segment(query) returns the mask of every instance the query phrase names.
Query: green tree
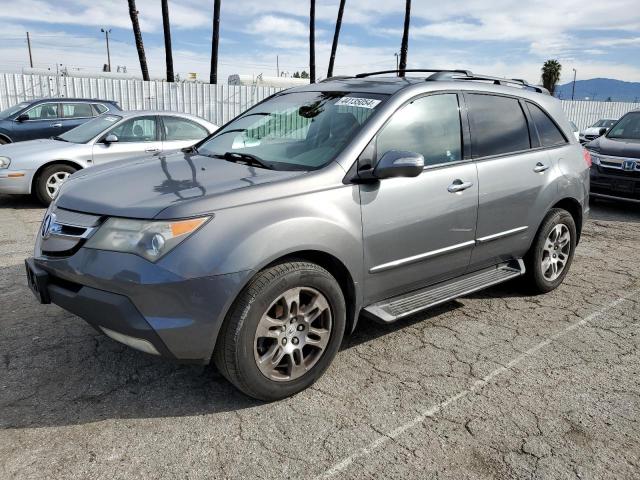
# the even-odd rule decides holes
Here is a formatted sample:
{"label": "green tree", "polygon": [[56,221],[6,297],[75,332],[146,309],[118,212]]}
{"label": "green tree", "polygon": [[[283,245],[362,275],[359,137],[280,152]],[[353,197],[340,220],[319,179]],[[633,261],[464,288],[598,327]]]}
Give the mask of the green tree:
{"label": "green tree", "polygon": [[542,72],[542,83],[545,88],[549,91],[551,95],[554,95],[556,86],[560,79],[562,66],[556,59],[546,60],[541,70]]}
{"label": "green tree", "polygon": [[310,78],[310,74],[304,70],[300,73],[299,79],[300,78],[304,79],[308,79]]}

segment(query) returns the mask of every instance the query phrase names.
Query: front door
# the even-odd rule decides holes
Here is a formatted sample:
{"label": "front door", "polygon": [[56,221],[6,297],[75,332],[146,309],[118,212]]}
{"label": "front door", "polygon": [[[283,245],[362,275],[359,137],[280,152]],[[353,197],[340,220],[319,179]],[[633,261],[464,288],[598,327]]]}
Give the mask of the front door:
{"label": "front door", "polygon": [[[130,158],[150,156],[161,152],[162,147],[162,143],[158,135],[157,120],[157,116],[142,116],[125,120],[120,123],[105,133],[100,141],[96,142],[93,148],[93,158],[96,165],[112,161]],[[105,143],[104,140],[109,135],[115,135],[117,142]]]}
{"label": "front door", "polygon": [[15,121],[12,130],[12,138],[13,142],[48,138],[59,135],[63,133],[61,116],[59,112],[59,103],[41,103],[23,113],[29,118],[22,121]]}
{"label": "front door", "polygon": [[374,139],[374,152],[373,163],[388,150],[404,150],[422,154],[425,159],[425,170],[417,178],[387,178],[377,183],[361,185],[360,189],[364,247],[366,303],[370,303],[460,275],[466,271],[474,243],[478,200],[478,184],[475,164],[465,159],[463,148],[463,130],[460,114],[459,99],[457,93],[441,93],[416,98],[397,111]]}

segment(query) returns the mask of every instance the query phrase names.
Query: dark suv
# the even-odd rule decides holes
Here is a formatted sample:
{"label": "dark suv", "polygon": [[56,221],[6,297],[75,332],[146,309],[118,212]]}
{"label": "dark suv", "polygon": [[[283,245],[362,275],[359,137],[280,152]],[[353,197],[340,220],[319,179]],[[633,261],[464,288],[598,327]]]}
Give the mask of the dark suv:
{"label": "dark suv", "polygon": [[78,172],[63,184],[45,216],[35,247],[35,257],[26,261],[28,282],[41,302],[52,302],[80,316],[113,339],[149,353],[185,361],[215,364],[232,383],[251,396],[272,401],[305,389],[323,373],[337,353],[345,333],[353,331],[361,313],[381,322],[394,322],[429,307],[526,274],[533,290],[545,293],[559,286],[568,272],[588,207],[590,158],[575,137],[558,100],[525,82],[474,75],[466,71],[423,71],[428,74],[401,78],[381,72],[331,80],[279,92],[248,110],[201,142],[179,153]]}
{"label": "dark suv", "polygon": [[606,132],[601,132],[602,136],[587,144],[586,148],[590,151],[593,163],[591,170],[591,196],[597,198],[603,198],[636,202],[640,202],[640,109],[626,114]]}
{"label": "dark suv", "polygon": [[108,100],[74,99],[68,98],[49,98],[22,102],[1,112],[0,113],[0,144],[4,144],[22,141],[53,137],[61,134],[84,123],[92,118],[107,112],[116,112],[121,110],[116,102]]}

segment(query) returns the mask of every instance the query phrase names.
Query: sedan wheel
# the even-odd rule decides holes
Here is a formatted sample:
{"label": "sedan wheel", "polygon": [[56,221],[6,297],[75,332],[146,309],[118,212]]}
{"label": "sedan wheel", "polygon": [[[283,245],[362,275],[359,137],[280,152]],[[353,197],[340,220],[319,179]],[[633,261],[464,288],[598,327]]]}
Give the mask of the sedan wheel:
{"label": "sedan wheel", "polygon": [[62,184],[71,174],[65,171],[60,171],[54,173],[47,178],[46,183],[46,191],[52,200]]}

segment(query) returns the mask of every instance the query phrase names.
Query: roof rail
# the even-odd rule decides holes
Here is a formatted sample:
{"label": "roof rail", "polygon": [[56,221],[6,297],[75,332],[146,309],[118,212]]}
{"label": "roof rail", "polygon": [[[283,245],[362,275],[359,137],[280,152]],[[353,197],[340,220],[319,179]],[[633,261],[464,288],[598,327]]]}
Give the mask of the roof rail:
{"label": "roof rail", "polygon": [[370,72],[360,73],[354,76],[357,78],[363,78],[371,76],[392,73],[398,74],[401,73],[436,73],[445,72],[458,73],[467,75],[471,75],[471,71],[466,70],[434,69],[401,69],[399,70],[386,70]]}
{"label": "roof rail", "polygon": [[322,83],[330,81],[339,80],[341,80],[353,78],[352,76],[344,75],[337,75],[339,76],[334,76],[325,78],[321,80],[318,82],[316,83]]}
{"label": "roof rail", "polygon": [[539,93],[544,93],[549,94],[548,90],[542,87],[528,83],[526,80],[520,79],[512,79],[497,77],[482,75],[477,75],[467,71],[466,74],[462,75],[457,72],[450,73],[448,72],[439,72],[427,78],[427,81],[448,80],[459,80],[482,81],[486,81],[491,82],[497,85],[516,85],[525,88],[529,88]]}

